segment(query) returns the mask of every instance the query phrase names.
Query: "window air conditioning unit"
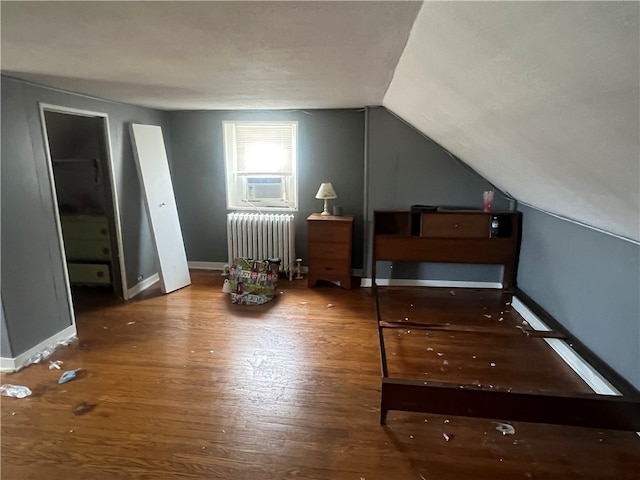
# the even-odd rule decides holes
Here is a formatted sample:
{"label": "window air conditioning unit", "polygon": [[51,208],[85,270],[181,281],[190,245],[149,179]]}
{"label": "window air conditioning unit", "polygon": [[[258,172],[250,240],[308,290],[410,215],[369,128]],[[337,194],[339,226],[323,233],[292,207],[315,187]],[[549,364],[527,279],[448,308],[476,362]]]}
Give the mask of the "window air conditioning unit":
{"label": "window air conditioning unit", "polygon": [[247,193],[246,198],[251,201],[256,200],[282,200],[283,198],[284,187],[283,183],[284,181],[283,177],[247,177],[246,180]]}

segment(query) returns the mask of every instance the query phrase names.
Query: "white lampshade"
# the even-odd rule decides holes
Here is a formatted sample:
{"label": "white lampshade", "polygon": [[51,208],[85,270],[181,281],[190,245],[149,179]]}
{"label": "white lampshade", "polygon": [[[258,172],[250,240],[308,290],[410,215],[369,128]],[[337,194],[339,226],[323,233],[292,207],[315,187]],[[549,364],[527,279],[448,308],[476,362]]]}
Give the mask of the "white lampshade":
{"label": "white lampshade", "polygon": [[320,199],[333,199],[337,198],[337,194],[333,188],[331,183],[322,183],[317,193],[315,198]]}
{"label": "white lampshade", "polygon": [[328,208],[328,200],[337,198],[337,194],[333,188],[331,183],[322,183],[317,193],[315,198],[324,200],[324,209],[321,215],[325,216],[330,215]]}

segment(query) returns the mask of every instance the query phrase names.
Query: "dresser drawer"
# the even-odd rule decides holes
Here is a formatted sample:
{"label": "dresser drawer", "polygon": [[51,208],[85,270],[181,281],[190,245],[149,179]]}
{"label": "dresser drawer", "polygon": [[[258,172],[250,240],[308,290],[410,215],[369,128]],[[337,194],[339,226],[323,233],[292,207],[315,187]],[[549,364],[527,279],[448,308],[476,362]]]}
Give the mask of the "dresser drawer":
{"label": "dresser drawer", "polygon": [[68,269],[70,282],[74,284],[101,285],[107,285],[111,284],[110,271],[109,265],[105,264],[94,264],[72,263],[68,263]]}
{"label": "dresser drawer", "polygon": [[313,242],[324,242],[351,243],[351,224],[344,222],[320,221],[310,221],[308,224],[308,238]]}
{"label": "dresser drawer", "polygon": [[103,238],[109,240],[109,232],[107,218],[103,216],[77,215],[64,215],[60,218],[65,241],[69,239],[93,239],[95,240]]}
{"label": "dresser drawer", "polygon": [[490,216],[482,214],[457,214],[453,213],[449,214],[435,213],[431,214],[427,213],[421,215],[421,237],[444,238],[490,238]]}
{"label": "dresser drawer", "polygon": [[348,261],[350,259],[351,249],[351,245],[348,243],[326,242],[328,243],[310,242],[309,245],[309,257],[312,259],[316,258],[321,259],[332,259]]}
{"label": "dresser drawer", "polygon": [[311,257],[309,264],[309,270],[312,271],[314,275],[324,279],[332,279],[332,277],[342,277],[351,275],[351,266],[350,261],[344,260],[339,260],[327,259],[317,260]]}
{"label": "dresser drawer", "polygon": [[65,242],[66,257],[70,259],[81,260],[111,260],[111,251],[108,239],[102,240],[91,240],[71,239],[66,241]]}

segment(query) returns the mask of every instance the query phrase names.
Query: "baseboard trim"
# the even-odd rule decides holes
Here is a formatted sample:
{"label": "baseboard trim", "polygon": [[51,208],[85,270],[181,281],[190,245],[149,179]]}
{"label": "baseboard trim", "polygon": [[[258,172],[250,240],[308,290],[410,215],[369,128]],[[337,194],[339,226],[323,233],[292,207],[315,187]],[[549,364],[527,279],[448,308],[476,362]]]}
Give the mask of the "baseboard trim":
{"label": "baseboard trim", "polygon": [[38,344],[14,358],[10,358],[4,357],[0,358],[0,368],[2,372],[13,372],[25,367],[32,363],[32,358],[46,349],[55,349],[61,341],[67,340],[77,335],[76,325],[70,325],[70,326],[61,331]]}
{"label": "baseboard trim", "polygon": [[551,331],[551,328],[546,325],[542,320],[525,305],[518,297],[514,296],[512,299],[512,306],[529,324],[534,330],[541,331]]}
{"label": "baseboard trim", "polygon": [[[496,282],[479,282],[457,281],[425,280],[401,279],[376,279],[376,286],[410,286],[433,287],[464,288],[476,288],[499,289],[503,289],[503,284]],[[372,278],[362,278],[361,283],[361,287],[372,287]]]}
{"label": "baseboard trim", "polygon": [[155,273],[146,279],[143,280],[131,288],[127,290],[127,299],[131,299],[137,295],[150,287],[159,281],[159,274]]}
{"label": "baseboard trim", "polygon": [[6,357],[0,357],[0,372],[5,373],[9,373],[15,371],[15,359]]}
{"label": "baseboard trim", "polygon": [[[589,386],[595,393],[605,395],[620,396],[621,392],[616,389],[611,383],[576,352],[562,339],[554,339],[546,338],[545,341],[575,373],[579,375]],[[541,331],[550,331],[551,329],[519,299],[514,296],[512,302],[512,306],[529,324],[534,330]]]}
{"label": "baseboard trim", "polygon": [[222,271],[227,263],[223,262],[216,262],[194,261],[189,261],[187,266],[191,269],[198,270],[217,270]]}

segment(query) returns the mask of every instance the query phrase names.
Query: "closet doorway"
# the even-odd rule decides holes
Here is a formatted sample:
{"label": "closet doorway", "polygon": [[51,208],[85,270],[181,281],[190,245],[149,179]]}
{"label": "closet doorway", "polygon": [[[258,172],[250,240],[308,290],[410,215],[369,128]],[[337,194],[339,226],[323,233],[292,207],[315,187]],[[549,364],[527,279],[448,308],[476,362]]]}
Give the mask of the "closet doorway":
{"label": "closet doorway", "polygon": [[40,110],[54,203],[57,213],[57,224],[67,268],[69,296],[74,297],[82,292],[88,291],[114,295],[126,299],[126,282],[119,214],[109,139],[108,118],[106,114],[85,111],[50,105],[40,104]]}

